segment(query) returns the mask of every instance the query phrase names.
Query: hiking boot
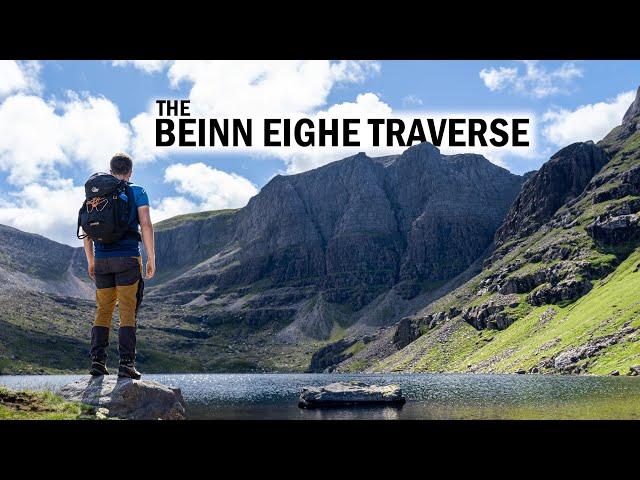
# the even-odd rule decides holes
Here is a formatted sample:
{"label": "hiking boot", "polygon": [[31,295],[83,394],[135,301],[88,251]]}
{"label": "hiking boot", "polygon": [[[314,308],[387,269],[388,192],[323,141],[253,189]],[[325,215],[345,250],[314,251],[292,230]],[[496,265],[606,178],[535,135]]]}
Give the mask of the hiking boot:
{"label": "hiking boot", "polygon": [[90,375],[94,376],[109,375],[109,372],[106,366],[106,362],[103,360],[93,360],[91,365],[90,374]]}
{"label": "hiking boot", "polygon": [[131,378],[136,380],[141,378],[141,373],[137,371],[135,367],[136,349],[136,327],[126,326],[121,326],[119,329],[119,343],[120,365],[118,375],[120,377],[124,377]]}
{"label": "hiking boot", "polygon": [[137,370],[135,366],[135,362],[131,359],[126,358],[120,360],[119,370],[118,373],[118,377],[130,378],[137,380],[141,378],[141,373]]}
{"label": "hiking boot", "polygon": [[109,328],[106,327],[94,326],[91,333],[91,357],[92,363],[90,373],[93,376],[108,375],[109,373],[106,367],[106,363],[107,355],[106,350],[109,343]]}

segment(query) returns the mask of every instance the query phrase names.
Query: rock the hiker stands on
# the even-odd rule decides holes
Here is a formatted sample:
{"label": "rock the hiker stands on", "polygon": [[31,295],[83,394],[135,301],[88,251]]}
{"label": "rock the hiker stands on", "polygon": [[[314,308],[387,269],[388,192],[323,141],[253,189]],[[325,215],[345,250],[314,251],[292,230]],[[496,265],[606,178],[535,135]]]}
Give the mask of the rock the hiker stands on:
{"label": "rock the hiker stands on", "polygon": [[300,408],[308,408],[346,406],[371,405],[403,405],[406,401],[401,389],[398,385],[387,385],[383,386],[375,385],[369,385],[364,382],[337,382],[321,387],[304,387],[298,404]]}
{"label": "rock the hiker stands on", "polygon": [[119,378],[114,375],[94,377],[84,377],[72,383],[65,385],[58,393],[66,399],[83,403],[108,410],[107,416],[126,419],[149,420],[161,419],[166,420],[181,420],[185,418],[185,411],[186,405],[179,388],[171,388],[154,381],[140,380],[134,380],[127,378]]}

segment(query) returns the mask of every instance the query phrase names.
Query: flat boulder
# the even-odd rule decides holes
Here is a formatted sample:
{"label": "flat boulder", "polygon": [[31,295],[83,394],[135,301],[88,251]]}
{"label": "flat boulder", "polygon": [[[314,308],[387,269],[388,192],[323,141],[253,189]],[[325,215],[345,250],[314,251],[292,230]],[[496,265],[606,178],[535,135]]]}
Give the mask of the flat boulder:
{"label": "flat boulder", "polygon": [[319,387],[304,387],[301,393],[298,406],[302,408],[334,407],[345,406],[372,405],[403,405],[406,401],[401,389],[398,385],[372,385],[361,382],[354,381],[350,382],[338,382]]}
{"label": "flat boulder", "polygon": [[155,381],[120,378],[114,375],[93,377],[87,376],[62,387],[58,394],[69,400],[80,402],[96,407],[108,417],[139,420],[181,420],[185,418],[185,411],[186,405],[179,388],[171,388]]}

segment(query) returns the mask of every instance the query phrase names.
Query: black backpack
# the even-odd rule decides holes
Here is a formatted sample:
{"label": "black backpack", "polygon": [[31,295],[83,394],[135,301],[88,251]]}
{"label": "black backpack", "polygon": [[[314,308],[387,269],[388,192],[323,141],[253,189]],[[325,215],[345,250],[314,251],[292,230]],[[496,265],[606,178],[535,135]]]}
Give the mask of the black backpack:
{"label": "black backpack", "polygon": [[[82,239],[88,237],[95,241],[103,243],[113,243],[127,236],[140,240],[140,236],[137,230],[131,230],[129,226],[129,218],[130,212],[129,201],[134,201],[132,190],[126,181],[118,179],[112,175],[105,173],[94,173],[85,184],[85,191],[86,197],[79,211],[78,217],[77,238]],[[85,234],[79,233],[81,227]]]}

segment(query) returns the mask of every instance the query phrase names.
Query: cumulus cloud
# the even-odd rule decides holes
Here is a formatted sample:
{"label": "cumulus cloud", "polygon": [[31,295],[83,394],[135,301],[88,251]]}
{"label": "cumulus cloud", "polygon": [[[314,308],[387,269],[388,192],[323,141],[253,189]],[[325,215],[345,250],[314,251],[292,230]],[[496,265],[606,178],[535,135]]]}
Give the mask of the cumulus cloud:
{"label": "cumulus cloud", "polygon": [[[322,110],[332,89],[340,83],[359,83],[380,71],[380,63],[372,61],[178,61],[172,62],[167,74],[172,86],[188,85],[191,104],[191,115],[202,117],[252,118],[259,125],[264,117],[286,116],[290,118],[321,116],[328,111],[335,113],[351,111],[360,118],[366,118],[368,108],[374,107],[374,111],[379,111],[379,106],[384,106],[384,112],[391,112],[390,108],[371,93],[358,97],[355,102],[333,105],[327,111]],[[148,161],[174,153],[192,153],[204,150],[184,148],[178,149],[155,147],[155,110],[141,113],[130,121],[133,132],[132,151],[137,161]],[[234,151],[254,155],[270,154],[285,159],[289,173],[315,167],[344,156],[344,151],[321,149],[296,150],[288,148],[275,148],[265,149],[254,148],[244,151],[240,149]],[[255,145],[262,144],[261,129],[256,129]],[[359,112],[354,111],[353,104]]]}
{"label": "cumulus cloud", "polygon": [[380,72],[380,63],[373,61],[340,61],[331,63],[331,72],[333,81],[340,82],[361,83],[371,76]]}
{"label": "cumulus cloud", "polygon": [[11,60],[0,60],[0,98],[18,92],[32,92],[37,93],[42,90],[42,86],[39,80],[39,73],[41,69],[40,63],[35,61],[26,61],[22,62]]}
{"label": "cumulus cloud", "polygon": [[80,160],[92,171],[103,170],[107,167],[108,161],[115,152],[128,149],[131,134],[128,125],[120,121],[120,115],[117,106],[104,97],[90,97],[82,98],[74,94],[70,96],[70,101],[62,103],[60,107],[63,111],[61,119],[61,128],[62,146],[67,155]]}
{"label": "cumulus cloud", "polygon": [[77,221],[77,213],[84,198],[84,188],[80,186],[74,186],[72,179],[60,179],[37,183],[33,183],[23,186],[21,190],[10,193],[0,200],[0,224],[9,225],[27,232],[41,234],[56,241],[76,246],[80,245],[80,241],[75,236]]}
{"label": "cumulus cloud", "polygon": [[111,155],[116,151],[128,149],[131,134],[128,125],[120,121],[118,108],[114,104],[104,97],[79,96],[70,92],[66,101],[47,101],[36,95],[17,94],[9,97],[0,105],[0,130],[2,137],[0,144],[0,171],[9,172],[8,182],[22,186],[43,177],[56,177],[55,166],[68,165],[73,161],[80,163],[89,171],[104,170]]}
{"label": "cumulus cloud", "polygon": [[345,61],[335,62],[314,60],[308,61],[185,61],[174,61],[168,71],[168,76],[172,85],[176,87],[185,84],[190,86],[189,98],[192,102],[192,111],[194,115],[210,116],[215,115],[254,116],[300,113],[308,113],[324,105],[331,90],[338,83],[348,83],[360,82],[381,69],[377,62],[367,61]]}
{"label": "cumulus cloud", "polygon": [[566,145],[574,142],[591,140],[598,141],[604,137],[610,130],[621,123],[624,113],[635,98],[635,91],[622,92],[614,98],[607,101],[583,105],[574,110],[560,109],[550,109],[543,116],[543,135],[552,143],[556,145]]}
{"label": "cumulus cloud", "polygon": [[199,162],[187,165],[180,163],[171,165],[165,171],[164,178],[165,182],[174,184],[176,191],[183,196],[164,197],[154,208],[152,213],[154,222],[177,215],[196,211],[215,210],[229,208],[239,208],[245,206],[251,197],[258,193],[258,188],[247,179],[235,173],[227,173]]}
{"label": "cumulus cloud", "polygon": [[164,70],[167,66],[171,64],[171,61],[163,60],[116,60],[111,62],[113,66],[120,67],[132,66],[146,73],[156,73]]}
{"label": "cumulus cloud", "polygon": [[[569,92],[573,81],[583,75],[582,69],[572,62],[566,62],[554,69],[549,70],[537,61],[523,61],[521,65],[511,67],[501,66],[497,68],[492,67],[483,69],[478,74],[487,88],[492,91],[499,91],[506,90],[539,98],[543,98],[552,95]],[[522,65],[524,69],[520,70]]]}
{"label": "cumulus cloud", "polygon": [[518,72],[517,68],[500,67],[498,68],[482,69],[479,74],[485,85],[489,90],[494,91],[502,90],[504,88],[508,85],[513,83],[518,78]]}
{"label": "cumulus cloud", "polygon": [[[372,136],[367,137],[363,136],[360,147],[336,147],[332,148],[314,147],[294,147],[270,150],[272,153],[283,158],[287,167],[287,174],[297,173],[321,166],[357,153],[364,150],[371,156],[397,153],[397,149],[391,148],[374,148],[369,146],[373,144]],[[373,93],[365,93],[357,96],[355,102],[345,102],[333,105],[327,109],[319,111],[314,117],[316,121],[321,118],[330,119],[360,119],[361,126],[366,124],[368,118],[386,118],[392,115],[392,108]]]}
{"label": "cumulus cloud", "polygon": [[179,215],[200,211],[199,205],[192,201],[181,196],[164,197],[161,201],[154,206],[151,213],[152,219],[154,223]]}

